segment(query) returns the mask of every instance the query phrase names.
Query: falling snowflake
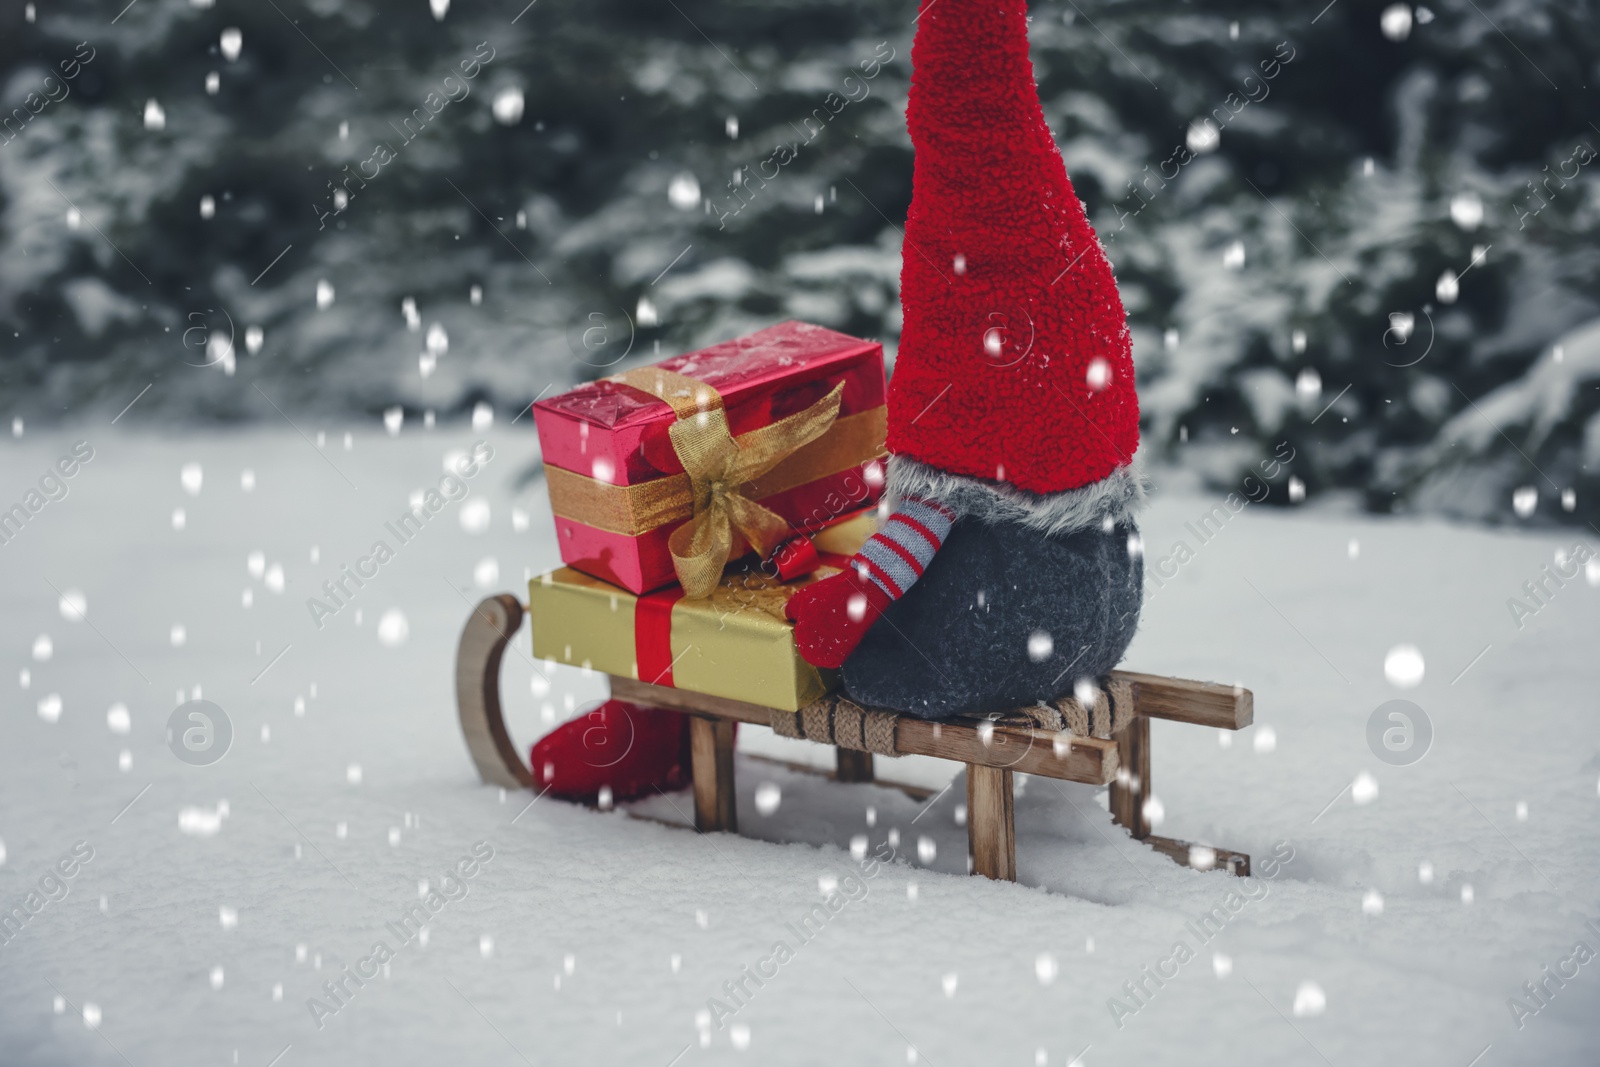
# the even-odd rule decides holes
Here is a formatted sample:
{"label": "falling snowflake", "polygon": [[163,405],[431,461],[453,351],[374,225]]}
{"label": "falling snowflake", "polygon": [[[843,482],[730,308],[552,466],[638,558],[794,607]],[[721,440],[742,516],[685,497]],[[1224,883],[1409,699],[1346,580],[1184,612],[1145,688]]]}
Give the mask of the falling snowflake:
{"label": "falling snowflake", "polygon": [[1213,151],[1220,146],[1220,129],[1208,118],[1200,118],[1191,122],[1186,133],[1186,145],[1193,153],[1202,154]]}
{"label": "falling snowflake", "polygon": [[1422,682],[1425,674],[1425,662],[1420,650],[1408,643],[1392,647],[1386,655],[1383,668],[1386,679],[1393,685],[1401,689],[1413,689]]}
{"label": "falling snowflake", "polygon": [[1035,975],[1041,985],[1049,985],[1055,980],[1059,972],[1058,964],[1054,956],[1047,952],[1042,952],[1037,955],[1035,962]]}
{"label": "falling snowflake", "polygon": [[1352,783],[1352,799],[1356,805],[1365,805],[1376,799],[1379,794],[1379,784],[1369,772],[1361,771]]}
{"label": "falling snowflake", "polygon": [[392,648],[404,645],[409,636],[409,623],[403,612],[397,608],[390,608],[382,614],[378,622],[377,631],[379,641],[386,646]]}
{"label": "falling snowflake", "polygon": [[1296,990],[1292,1011],[1296,1017],[1318,1016],[1324,1013],[1326,1005],[1326,996],[1320,985],[1309,979],[1300,983]]}
{"label": "falling snowflake", "polygon": [[1480,197],[1471,191],[1455,195],[1450,202],[1449,210],[1452,221],[1463,230],[1470,231],[1474,230],[1482,223],[1484,216],[1484,206]]}
{"label": "falling snowflake", "polygon": [[683,211],[693,210],[699,206],[701,194],[699,183],[693,174],[684,172],[675,176],[668,185],[668,199],[672,206]]}
{"label": "falling snowflake", "polygon": [[428,354],[435,357],[444,355],[448,353],[450,345],[448,334],[442,323],[435,322],[430,324],[425,336],[425,347]]}
{"label": "falling snowflake", "polygon": [[1102,358],[1094,358],[1089,364],[1086,376],[1086,382],[1090,389],[1096,392],[1102,391],[1109,385],[1112,375],[1110,364]]}
{"label": "falling snowflake", "polygon": [[224,816],[224,811],[220,806],[216,809],[189,806],[181,809],[178,814],[179,831],[189,836],[210,837],[219,832]]}
{"label": "falling snowflake", "polygon": [[459,514],[459,522],[462,529],[471,534],[481,534],[488,529],[491,519],[491,510],[488,501],[479,498],[469,500],[462,505]]}
{"label": "falling snowflake", "polygon": [[522,88],[513,86],[501,89],[494,97],[491,109],[495,120],[506,126],[513,126],[519,123],[524,114],[525,98]]}
{"label": "falling snowflake", "polygon": [[1152,828],[1158,828],[1164,821],[1165,812],[1163,803],[1156,795],[1151,795],[1143,802],[1142,811],[1145,819]]}
{"label": "falling snowflake", "polygon": [[1296,395],[1302,403],[1310,404],[1319,397],[1322,389],[1322,381],[1319,373],[1315,368],[1307,367],[1300,371],[1296,379],[1295,386]]}
{"label": "falling snowflake", "polygon": [[1384,9],[1380,17],[1380,27],[1385,37],[1392,41],[1399,42],[1405,40],[1410,34],[1413,24],[1413,13],[1407,4],[1394,4]]}
{"label": "falling snowflake", "polygon": [[86,596],[80,589],[68,589],[59,596],[58,610],[63,619],[75,622],[84,620],[87,612]]}

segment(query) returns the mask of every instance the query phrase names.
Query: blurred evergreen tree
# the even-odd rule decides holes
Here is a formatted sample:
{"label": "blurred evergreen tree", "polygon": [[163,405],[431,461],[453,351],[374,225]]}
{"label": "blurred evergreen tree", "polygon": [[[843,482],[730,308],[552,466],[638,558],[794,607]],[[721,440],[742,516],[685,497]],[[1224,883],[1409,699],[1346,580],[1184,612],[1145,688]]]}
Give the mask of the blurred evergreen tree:
{"label": "blurred evergreen tree", "polygon": [[[602,0],[582,6],[481,0],[137,0],[119,13],[79,0],[4,1],[0,19],[0,219],[0,376],[11,413],[36,418],[119,408],[148,381],[156,383],[128,419],[277,417],[270,407],[372,416],[392,405],[451,412],[488,398],[506,411],[586,377],[796,317],[895,342],[901,221],[910,198],[911,156],[903,116],[915,6],[830,0]],[[1063,1],[1033,8],[1034,57],[1047,118],[1117,270],[1134,329],[1148,454],[1177,459],[1224,487],[1286,439],[1298,453],[1290,473],[1313,494],[1351,489],[1370,507],[1414,506],[1509,517],[1513,488],[1537,488],[1537,515],[1594,519],[1600,452],[1600,203],[1592,89],[1600,47],[1593,0],[1439,0],[1427,6],[1344,0],[1327,5],[1245,0],[1220,8],[1175,0]],[[62,80],[82,41],[94,56]]]}

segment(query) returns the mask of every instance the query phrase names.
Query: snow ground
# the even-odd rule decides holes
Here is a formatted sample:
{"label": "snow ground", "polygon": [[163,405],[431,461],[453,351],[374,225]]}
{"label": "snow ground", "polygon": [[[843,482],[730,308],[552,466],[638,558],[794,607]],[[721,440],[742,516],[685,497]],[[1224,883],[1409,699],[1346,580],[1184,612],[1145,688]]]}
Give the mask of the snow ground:
{"label": "snow ground", "polygon": [[[347,452],[334,425],[322,451],[290,429],[164,437],[100,425],[5,441],[0,507],[7,507],[79,439],[96,455],[0,554],[4,710],[0,717],[0,901],[9,912],[81,841],[94,855],[0,952],[0,1063],[13,1065],[590,1064],[802,1063],[1081,1064],[1591,1064],[1600,1061],[1600,964],[1585,965],[1518,1029],[1506,1002],[1583,942],[1600,950],[1597,819],[1600,591],[1579,577],[1517,629],[1505,603],[1577,534],[1491,532],[1423,520],[1383,520],[1313,505],[1296,514],[1246,508],[1150,599],[1129,668],[1243,683],[1256,692],[1257,726],[1236,736],[1155,722],[1153,778],[1167,834],[1251,852],[1260,876],[1247,882],[1177,867],[1113,827],[1094,789],[1027,779],[1016,798],[1019,886],[965,878],[960,781],[928,810],[892,787],[835,784],[752,757],[816,758],[826,751],[743,730],[739,836],[706,836],[485,787],[476,781],[454,720],[451,659],[469,604],[555,562],[541,483],[513,488],[534,454],[527,424],[486,431],[497,451],[467,498],[489,502],[487,530],[467,532],[453,503],[318,632],[303,603],[317,585],[356,558],[474,436],[466,427],[359,433]],[[524,632],[503,673],[519,744],[604,693],[600,680],[563,668],[537,697]],[[235,732],[230,752],[211,767],[181,763],[164,744],[167,715],[197,688],[226,711]],[[1378,704],[1401,695],[1426,709],[1436,736],[1420,763],[1390,767],[1368,750],[1365,722]],[[899,852],[806,944],[788,931],[822,898],[818,879],[851,874],[853,836],[877,849],[895,831]],[[479,841],[494,854],[431,922],[426,946],[384,930]],[[702,1047],[694,1016],[782,938],[795,952]],[[318,1029],[306,1000],[382,937],[395,949],[388,977],[370,980]],[[1161,559],[1214,500],[1161,492],[1144,523],[1150,561]],[[1140,1006],[1122,991],[1183,939],[1196,954]],[[1401,643],[1421,649],[1427,675],[1406,692],[1385,680],[1385,653]],[[949,765],[879,759],[880,775],[942,788]],[[1238,890],[1227,927],[1206,945],[1187,927]],[[380,643],[378,619],[397,608],[409,623],[403,645]],[[638,810],[682,822],[690,800],[681,794]],[[763,817],[752,795],[766,781],[781,787],[781,806]],[[63,618],[58,592],[82,591],[88,621]],[[179,470],[193,461],[204,469],[198,496],[184,490]],[[1281,841],[1294,858],[1268,879],[1264,861]],[[130,708],[130,733],[109,729],[108,708]],[[479,589],[473,572],[491,556],[500,576]],[[1382,914],[1362,913],[1368,890],[1382,894]],[[54,644],[49,660],[33,658],[41,633]],[[1114,1021],[1110,997],[1138,1010]]]}

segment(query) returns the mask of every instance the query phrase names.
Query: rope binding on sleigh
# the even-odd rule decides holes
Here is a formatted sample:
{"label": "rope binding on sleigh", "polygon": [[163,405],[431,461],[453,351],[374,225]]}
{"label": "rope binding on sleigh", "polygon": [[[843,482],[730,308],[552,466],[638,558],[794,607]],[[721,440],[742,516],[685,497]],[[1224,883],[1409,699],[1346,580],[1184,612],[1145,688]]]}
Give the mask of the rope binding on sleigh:
{"label": "rope binding on sleigh", "polygon": [[[798,711],[771,710],[770,724],[773,732],[782,736],[887,756],[899,755],[895,743],[896,724],[900,716],[894,712],[865,708],[839,694],[827,694]],[[1085,707],[1072,693],[1054,702],[1015,709],[1039,728],[1084,737],[1110,738],[1134,718],[1133,682],[1115,677],[1101,681],[1091,707]],[[988,721],[991,716],[975,716]]]}
{"label": "rope binding on sleigh", "polygon": [[773,731],[782,736],[838,746],[842,748],[889,756],[899,755],[895,743],[895,725],[899,717],[897,713],[864,708],[839,694],[828,694],[797,712],[773,709],[770,722]]}

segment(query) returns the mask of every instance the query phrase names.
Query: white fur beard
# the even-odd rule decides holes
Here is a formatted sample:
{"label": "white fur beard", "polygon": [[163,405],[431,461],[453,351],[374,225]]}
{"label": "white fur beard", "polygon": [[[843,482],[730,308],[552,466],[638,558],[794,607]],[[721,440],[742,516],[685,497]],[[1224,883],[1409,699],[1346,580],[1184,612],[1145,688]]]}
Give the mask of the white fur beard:
{"label": "white fur beard", "polygon": [[950,473],[904,455],[891,455],[888,460],[886,490],[892,509],[902,497],[930,499],[950,507],[961,518],[972,518],[988,523],[1015,523],[1051,536],[1103,525],[1108,518],[1114,523],[1131,522],[1146,502],[1146,487],[1136,462],[1117,468],[1101,480],[1082,487],[1051,494],[1038,494],[1007,484]]}

